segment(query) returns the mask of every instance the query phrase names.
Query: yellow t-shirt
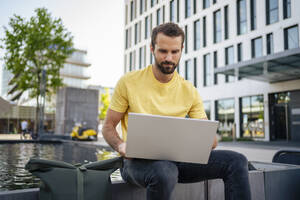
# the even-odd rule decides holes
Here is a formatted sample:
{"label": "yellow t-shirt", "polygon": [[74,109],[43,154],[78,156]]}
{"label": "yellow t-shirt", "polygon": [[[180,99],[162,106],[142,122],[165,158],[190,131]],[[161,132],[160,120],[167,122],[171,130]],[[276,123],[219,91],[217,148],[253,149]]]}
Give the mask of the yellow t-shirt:
{"label": "yellow t-shirt", "polygon": [[189,82],[180,77],[176,71],[175,72],[172,80],[167,83],[160,83],[155,77],[152,70],[152,64],[146,68],[138,71],[134,71],[126,74],[118,81],[111,100],[110,109],[121,113],[125,113],[124,117],[121,121],[122,126],[123,140],[126,141],[127,131],[128,113],[131,112],[167,116],[184,117],[188,114],[190,118],[206,118],[206,114],[204,110],[202,100],[196,88]]}

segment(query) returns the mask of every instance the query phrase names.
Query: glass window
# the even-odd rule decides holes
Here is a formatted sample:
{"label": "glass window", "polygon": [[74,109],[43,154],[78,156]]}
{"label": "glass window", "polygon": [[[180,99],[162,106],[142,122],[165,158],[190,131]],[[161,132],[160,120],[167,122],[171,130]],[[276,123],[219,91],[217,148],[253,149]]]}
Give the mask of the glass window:
{"label": "glass window", "polygon": [[222,137],[223,138],[232,138],[233,132],[234,122],[235,124],[234,115],[235,108],[234,105],[235,103],[233,98],[229,98],[231,99],[225,99],[216,101],[216,120],[220,121],[219,122],[219,125],[218,132]]}
{"label": "glass window", "polygon": [[144,60],[143,61],[144,58],[144,51],[143,53],[144,48],[142,47],[140,47],[139,50],[139,69],[140,69],[145,66],[143,66]]}
{"label": "glass window", "polygon": [[197,4],[198,0],[193,0],[193,13],[196,14],[197,12]]}
{"label": "glass window", "polygon": [[[150,33],[152,32],[153,24],[153,18],[151,13],[150,15],[150,30],[149,28]],[[149,35],[150,35],[151,34],[149,34]]]}
{"label": "glass window", "polygon": [[192,63],[191,59],[187,60],[185,62],[185,79],[191,82],[193,82],[194,77],[193,76],[193,72]]}
{"label": "glass window", "polygon": [[180,9],[179,8],[180,2],[179,1],[181,0],[177,0],[177,22],[179,22],[180,16]]}
{"label": "glass window", "polygon": [[147,59],[146,58],[147,54],[146,56],[147,49],[146,51],[146,47],[145,45],[143,49],[145,50],[143,50],[144,54],[143,57],[144,57],[143,61],[144,59],[143,67],[146,67],[147,63],[146,62]]}
{"label": "glass window", "polygon": [[128,47],[128,29],[126,29],[125,34],[125,49],[129,48]]}
{"label": "glass window", "polygon": [[214,18],[213,19],[214,27],[213,25],[214,29],[214,43],[217,43],[221,41],[222,35],[221,15],[221,11],[219,10],[218,10],[213,13]]}
{"label": "glass window", "polygon": [[141,39],[142,35],[141,37],[142,31],[142,21],[139,21],[138,28],[139,26],[138,33],[138,42],[141,42]]}
{"label": "glass window", "polygon": [[228,6],[225,6],[224,9],[224,36],[225,40],[229,38],[229,30],[228,19],[229,21],[228,14]]}
{"label": "glass window", "polygon": [[259,38],[252,39],[251,44],[252,54],[252,58],[256,58],[262,56],[263,54],[262,42],[262,38],[261,37],[257,37]]}
{"label": "glass window", "polygon": [[144,10],[144,0],[140,0],[140,15],[142,15]]}
{"label": "glass window", "polygon": [[129,71],[132,71],[133,59],[132,51],[131,53],[130,51],[129,58]]}
{"label": "glass window", "polygon": [[128,21],[128,4],[126,4],[125,9],[125,25],[127,25]]}
{"label": "glass window", "polygon": [[289,49],[298,48],[299,46],[299,40],[298,27],[297,25],[295,26],[284,29],[284,43],[285,43],[284,45],[286,50]]}
{"label": "glass window", "polygon": [[283,0],[283,17],[284,19],[292,17],[291,16],[291,0]]}
{"label": "glass window", "polygon": [[188,51],[188,27],[186,24],[185,29],[185,52],[187,55]]}
{"label": "glass window", "polygon": [[273,54],[274,53],[273,40],[273,35],[274,34],[270,33],[268,35],[267,33],[267,38],[266,39],[267,43],[266,47],[267,45],[267,54]]}
{"label": "glass window", "polygon": [[[234,63],[234,47],[232,46],[225,48],[225,65],[230,65]],[[233,82],[234,80],[234,76],[230,75],[226,75],[225,78],[225,82]]]}
{"label": "glass window", "polygon": [[251,17],[250,15],[251,21],[251,30],[255,30],[256,28],[256,0],[250,0],[250,13]]}
{"label": "glass window", "polygon": [[243,60],[243,54],[242,43],[239,43],[237,46],[237,54],[238,52],[237,61],[239,62]]}
{"label": "glass window", "polygon": [[185,18],[187,18],[191,16],[191,0],[185,0]]}
{"label": "glass window", "polygon": [[155,4],[155,1],[157,0],[150,0],[151,2],[151,6],[152,8]]}
{"label": "glass window", "polygon": [[203,72],[204,76],[204,84],[202,85],[206,86],[210,86],[212,83],[212,73],[210,63],[210,54],[206,54],[206,56],[205,54],[203,58],[204,74]]}
{"label": "glass window", "polygon": [[259,96],[254,96],[244,97],[240,99],[241,109],[241,127],[241,136],[244,137],[265,137],[264,130],[264,108],[263,95],[257,95]]}
{"label": "glass window", "polygon": [[150,64],[153,64],[154,62],[154,58],[152,52],[150,50]]}
{"label": "glass window", "polygon": [[233,46],[231,46],[226,48],[225,49],[225,65],[230,65],[234,63],[234,50]]}
{"label": "glass window", "polygon": [[208,119],[210,120],[211,118],[211,105],[210,101],[203,101],[203,106]]}
{"label": "glass window", "polygon": [[202,19],[203,23],[203,47],[206,47],[206,17],[203,17],[203,21]]}
{"label": "glass window", "polygon": [[134,17],[134,3],[132,0],[130,3],[130,21],[132,21]]}
{"label": "glass window", "polygon": [[161,11],[159,8],[156,13],[156,18],[157,22],[156,20],[158,26],[159,24],[160,26],[161,20]]}
{"label": "glass window", "polygon": [[238,31],[237,33],[238,35],[243,34],[247,32],[247,14],[246,9],[247,11],[246,4],[246,0],[238,0],[237,5],[237,31]]}
{"label": "glass window", "polygon": [[170,20],[171,22],[175,22],[175,0],[171,0],[173,1],[170,1]]}
{"label": "glass window", "polygon": [[148,16],[146,16],[145,19],[145,25],[144,23],[145,29],[145,39],[147,39],[149,35],[149,29],[148,28],[149,24],[148,20]]}
{"label": "glass window", "polygon": [[210,0],[203,0],[203,9],[205,9],[209,7],[210,7]]}
{"label": "glass window", "polygon": [[137,16],[137,0],[134,0],[134,20]]}
{"label": "glass window", "polygon": [[129,47],[131,47],[132,39],[132,27],[130,27],[129,30],[128,35],[129,33],[128,41]]}
{"label": "glass window", "polygon": [[[218,66],[218,56],[217,51],[214,51],[213,56],[214,64],[214,68],[215,70]],[[220,74],[218,74],[214,73],[214,83],[215,85],[218,84],[218,81]]]}
{"label": "glass window", "polygon": [[194,50],[196,50],[200,49],[200,20],[196,20],[194,23]]}
{"label": "glass window", "polygon": [[266,19],[267,25],[270,24],[274,23],[278,21],[278,0],[266,0]]}
{"label": "glass window", "polygon": [[163,17],[162,15],[163,20],[162,18],[163,23],[165,23],[165,4],[163,7]]}
{"label": "glass window", "polygon": [[143,0],[145,4],[144,9],[144,11],[147,11],[148,4],[148,0]]}
{"label": "glass window", "polygon": [[134,44],[137,44],[138,38],[138,25],[136,22],[134,30]]}

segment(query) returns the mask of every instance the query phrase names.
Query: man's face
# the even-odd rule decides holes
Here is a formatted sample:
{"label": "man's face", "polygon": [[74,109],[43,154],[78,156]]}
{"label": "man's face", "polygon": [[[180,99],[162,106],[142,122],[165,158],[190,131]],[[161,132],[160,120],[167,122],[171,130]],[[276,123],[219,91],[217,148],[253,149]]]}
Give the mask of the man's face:
{"label": "man's face", "polygon": [[179,63],[181,55],[182,49],[182,38],[181,36],[175,37],[171,37],[167,36],[162,33],[158,33],[156,40],[156,43],[154,49],[151,45],[151,50],[154,55],[155,60],[155,64],[158,68],[163,74],[172,74],[175,70]]}

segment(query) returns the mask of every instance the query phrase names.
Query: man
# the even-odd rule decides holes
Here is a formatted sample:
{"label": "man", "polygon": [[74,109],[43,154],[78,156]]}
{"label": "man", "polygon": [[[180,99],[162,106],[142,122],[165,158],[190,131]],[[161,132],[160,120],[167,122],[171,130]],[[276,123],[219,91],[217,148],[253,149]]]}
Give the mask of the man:
{"label": "man", "polygon": [[24,119],[21,123],[21,131],[22,129],[21,138],[22,140],[22,136],[25,140],[26,138],[26,134],[28,131],[28,122],[25,120]]}
{"label": "man", "polygon": [[[155,59],[155,64],[139,71],[131,72],[123,76],[118,82],[113,95],[103,128],[103,135],[107,142],[118,152],[125,158],[128,112],[145,113],[159,115],[183,117],[187,115],[192,118],[207,119],[203,106],[202,100],[199,95],[197,90],[192,84],[180,77],[175,70],[179,63],[183,47],[184,37],[184,33],[180,27],[173,23],[167,23],[154,28],[152,32],[152,39],[150,47]],[[137,159],[130,159],[124,158],[124,166],[121,170],[121,174],[124,180],[130,183],[147,188],[147,200],[167,200],[171,198],[171,194],[177,182],[184,183],[199,182],[207,179],[222,178],[225,184],[225,200],[250,200],[250,189],[248,177],[248,170],[247,159],[242,155],[238,153],[230,151],[212,150],[208,163],[207,165],[202,164],[184,163],[168,161]],[[123,134],[122,140],[119,136],[115,128],[121,119]],[[216,138],[212,148],[216,148],[217,142]]]}

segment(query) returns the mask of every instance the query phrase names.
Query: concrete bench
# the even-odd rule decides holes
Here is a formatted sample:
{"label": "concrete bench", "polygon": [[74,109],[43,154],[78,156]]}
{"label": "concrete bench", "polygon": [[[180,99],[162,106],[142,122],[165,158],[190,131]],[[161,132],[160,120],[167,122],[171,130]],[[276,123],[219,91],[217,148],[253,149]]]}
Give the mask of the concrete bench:
{"label": "concrete bench", "polygon": [[[249,172],[252,200],[300,200],[300,166],[282,164],[272,163],[252,162],[253,166],[258,169]],[[171,200],[224,200],[224,185],[221,179],[212,180],[189,184],[177,184]],[[113,181],[113,200],[140,200],[145,199],[146,194],[146,190],[123,182],[124,181]],[[24,190],[18,190],[14,191],[0,192],[0,200],[38,200],[39,189],[26,189]]]}

